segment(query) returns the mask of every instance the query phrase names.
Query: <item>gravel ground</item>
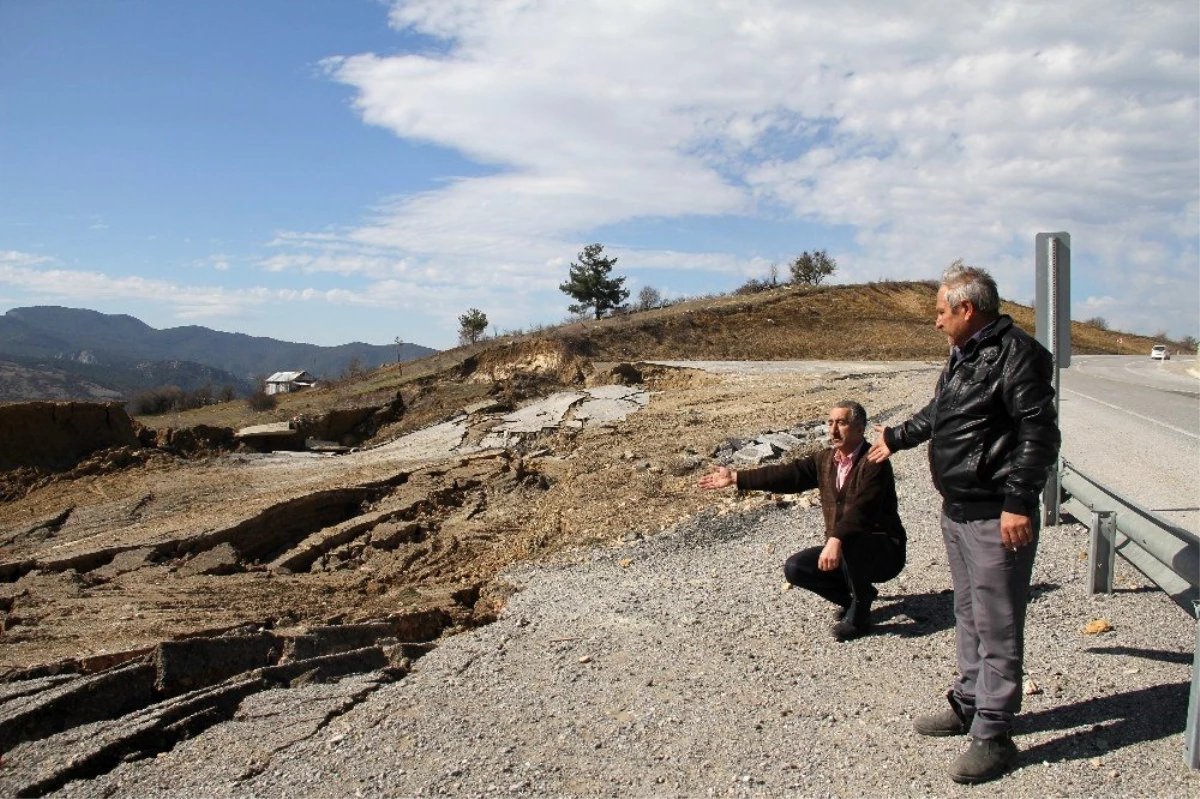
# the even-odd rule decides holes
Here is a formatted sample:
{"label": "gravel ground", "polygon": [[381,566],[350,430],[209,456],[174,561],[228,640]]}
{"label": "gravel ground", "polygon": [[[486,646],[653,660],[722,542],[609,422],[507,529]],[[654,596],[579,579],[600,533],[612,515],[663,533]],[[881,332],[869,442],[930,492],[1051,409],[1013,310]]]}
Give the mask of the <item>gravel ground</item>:
{"label": "gravel ground", "polygon": [[[123,764],[102,778],[68,784],[56,796],[1013,796],[1200,796],[1200,776],[1183,763],[1183,737],[1196,623],[1122,561],[1114,595],[1086,595],[1087,532],[1071,523],[1042,532],[1027,631],[1028,696],[1017,727],[1021,767],[996,782],[972,789],[952,783],[944,773],[967,739],[924,739],[910,731],[914,716],[939,709],[954,672],[950,585],[924,453],[895,457],[902,516],[910,533],[909,564],[900,577],[882,586],[873,635],[841,644],[829,636],[831,606],[805,591],[785,590],[780,566],[791,552],[820,539],[819,509],[754,497],[727,500],[719,509],[648,539],[625,540],[505,575],[519,589],[495,624],[447,639],[404,679],[389,683],[379,674],[257,695],[244,703],[237,717],[153,759]],[[1109,621],[1111,631],[1091,636],[1082,629],[1097,618]]]}

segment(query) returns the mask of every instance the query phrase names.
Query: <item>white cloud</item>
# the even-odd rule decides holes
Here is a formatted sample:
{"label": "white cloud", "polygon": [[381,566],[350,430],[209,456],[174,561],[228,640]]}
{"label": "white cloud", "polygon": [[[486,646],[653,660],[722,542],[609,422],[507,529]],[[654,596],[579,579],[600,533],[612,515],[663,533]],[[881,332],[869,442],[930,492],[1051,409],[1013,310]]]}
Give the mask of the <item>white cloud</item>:
{"label": "white cloud", "polygon": [[219,272],[226,272],[230,270],[231,266],[231,257],[223,253],[215,253],[203,258],[192,262],[192,266],[199,268],[210,268]]}
{"label": "white cloud", "polygon": [[[813,3],[755,0],[734,4],[617,1],[534,3],[521,0],[426,0],[393,4],[392,25],[443,39],[445,50],[387,56],[367,54],[327,60],[328,74],[356,89],[355,107],[365,121],[405,138],[452,148],[496,170],[385,203],[360,227],[329,236],[294,234],[276,241],[284,251],[263,263],[267,269],[318,271],[483,288],[508,280],[511,292],[551,290],[562,277],[562,256],[603,226],[651,219],[784,213],[807,224],[836,225],[854,231],[855,246],[839,255],[843,279],[932,276],[956,256],[993,268],[1007,296],[1032,295],[1032,241],[1038,231],[1068,229],[1092,294],[1120,297],[1110,314],[1131,325],[1154,297],[1128,274],[1154,252],[1149,266],[1169,288],[1167,306],[1154,311],[1182,333],[1197,326],[1196,204],[1200,118],[1195,4],[1102,3]],[[673,253],[635,242],[622,244],[630,263],[754,275],[766,267],[745,253]]]}
{"label": "white cloud", "polygon": [[117,299],[153,302],[172,307],[176,318],[189,320],[232,316],[246,309],[280,298],[279,293],[264,289],[229,290],[217,287],[182,286],[174,282],[135,276],[113,277],[94,271],[48,268],[55,263],[54,259],[13,251],[0,252],[0,283],[22,292],[26,301],[66,301],[84,303]]}
{"label": "white cloud", "polygon": [[50,263],[54,260],[48,256],[9,250],[0,250],[0,269],[26,270],[41,264]]}
{"label": "white cloud", "polygon": [[[489,316],[506,327],[524,326],[538,310],[533,302],[521,298],[494,309],[494,297],[524,277],[507,274],[504,270],[487,272],[487,280],[461,283],[431,269],[416,270],[412,276],[377,279],[354,288],[269,287],[255,286],[233,289],[216,286],[198,286],[134,275],[114,277],[99,272],[61,268],[54,258],[12,250],[0,252],[0,285],[12,290],[11,304],[67,303],[85,307],[116,300],[128,305],[143,304],[154,308],[156,316],[165,307],[171,320],[187,322],[208,322],[232,319],[244,320],[261,310],[278,310],[292,303],[321,303],[333,308],[358,308],[368,310],[407,310],[427,318],[452,320],[468,306],[489,306]],[[317,332],[299,314],[278,315],[266,334],[278,336],[284,330],[298,331],[284,335],[316,336]],[[426,327],[419,331],[427,340],[454,335],[450,320],[435,329]],[[336,339],[328,343],[344,343]]]}
{"label": "white cloud", "polygon": [[[170,306],[181,318],[215,318],[294,302],[381,311],[400,319],[453,319],[467,307],[481,307],[503,328],[561,319],[568,301],[557,290],[569,262],[585,244],[601,240],[633,287],[649,283],[673,296],[720,282],[729,289],[806,249],[826,247],[839,261],[839,281],[933,277],[955,257],[993,269],[1005,295],[1021,302],[1033,297],[1032,252],[1036,232],[1067,229],[1073,236],[1075,314],[1104,316],[1116,328],[1200,334],[1199,202],[1196,176],[1200,170],[1200,12],[1195,3],[1127,3],[1122,0],[981,3],[766,0],[716,3],[684,0],[393,0],[388,18],[395,29],[418,33],[424,49],[391,55],[361,54],[327,59],[326,75],[353,89],[355,114],[398,137],[454,150],[482,165],[469,176],[443,175],[431,187],[381,199],[355,226],[279,232],[264,253],[231,252],[228,240],[208,239],[209,256],[193,263],[228,279],[256,267],[262,286],[224,288],[73,270],[31,253],[0,252],[0,284],[47,299],[139,298]],[[453,341],[452,321],[436,332],[444,346]],[[769,227],[771,242],[754,239]]]}

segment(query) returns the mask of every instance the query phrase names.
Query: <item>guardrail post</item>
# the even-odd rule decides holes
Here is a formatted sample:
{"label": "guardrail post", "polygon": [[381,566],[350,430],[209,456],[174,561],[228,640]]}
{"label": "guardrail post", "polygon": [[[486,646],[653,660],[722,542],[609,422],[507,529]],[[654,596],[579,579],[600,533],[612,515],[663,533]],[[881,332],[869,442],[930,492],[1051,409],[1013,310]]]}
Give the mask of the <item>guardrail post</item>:
{"label": "guardrail post", "polygon": [[1091,515],[1088,582],[1087,589],[1089,594],[1112,593],[1114,586],[1114,569],[1116,553],[1116,514],[1111,511],[1094,511]]}
{"label": "guardrail post", "polygon": [[1193,606],[1197,621],[1197,638],[1192,667],[1192,676],[1185,736],[1185,761],[1191,769],[1200,769],[1200,602],[1194,602]]}
{"label": "guardrail post", "polygon": [[[1060,370],[1069,367],[1071,358],[1070,285],[1071,242],[1070,233],[1064,232],[1038,233],[1035,237],[1035,337],[1053,356],[1054,366],[1052,373],[1055,412],[1057,417],[1060,411],[1061,381]],[[1043,526],[1060,525],[1060,471],[1062,463],[1060,456],[1057,467],[1050,472],[1043,494]]]}

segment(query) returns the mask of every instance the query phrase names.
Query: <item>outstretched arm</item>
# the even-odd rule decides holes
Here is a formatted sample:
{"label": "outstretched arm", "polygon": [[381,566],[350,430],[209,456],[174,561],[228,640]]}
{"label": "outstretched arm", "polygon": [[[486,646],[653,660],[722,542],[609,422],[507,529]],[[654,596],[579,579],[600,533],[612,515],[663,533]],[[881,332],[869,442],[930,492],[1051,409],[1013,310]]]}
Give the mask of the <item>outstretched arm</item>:
{"label": "outstretched arm", "polygon": [[740,471],[714,464],[711,472],[698,481],[698,487],[704,489],[719,489],[735,485],[742,490],[774,491],[780,493],[795,493],[817,487],[818,477],[814,456],[807,456],[785,464],[779,464],[748,469]]}
{"label": "outstretched arm", "polygon": [[907,421],[893,428],[877,424],[873,428],[877,436],[867,456],[871,463],[881,463],[897,451],[914,447],[931,438],[935,406],[945,378],[945,371],[940,378],[934,395],[928,404]]}

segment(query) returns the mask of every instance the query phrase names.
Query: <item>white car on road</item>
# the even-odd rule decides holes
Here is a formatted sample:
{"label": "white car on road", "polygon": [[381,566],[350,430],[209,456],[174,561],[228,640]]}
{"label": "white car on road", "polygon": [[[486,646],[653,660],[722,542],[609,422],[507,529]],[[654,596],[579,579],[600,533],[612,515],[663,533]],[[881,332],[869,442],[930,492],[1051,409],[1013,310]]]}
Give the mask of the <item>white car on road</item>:
{"label": "white car on road", "polygon": [[1170,352],[1166,345],[1160,345],[1153,345],[1150,355],[1151,358],[1157,360],[1170,360]]}

